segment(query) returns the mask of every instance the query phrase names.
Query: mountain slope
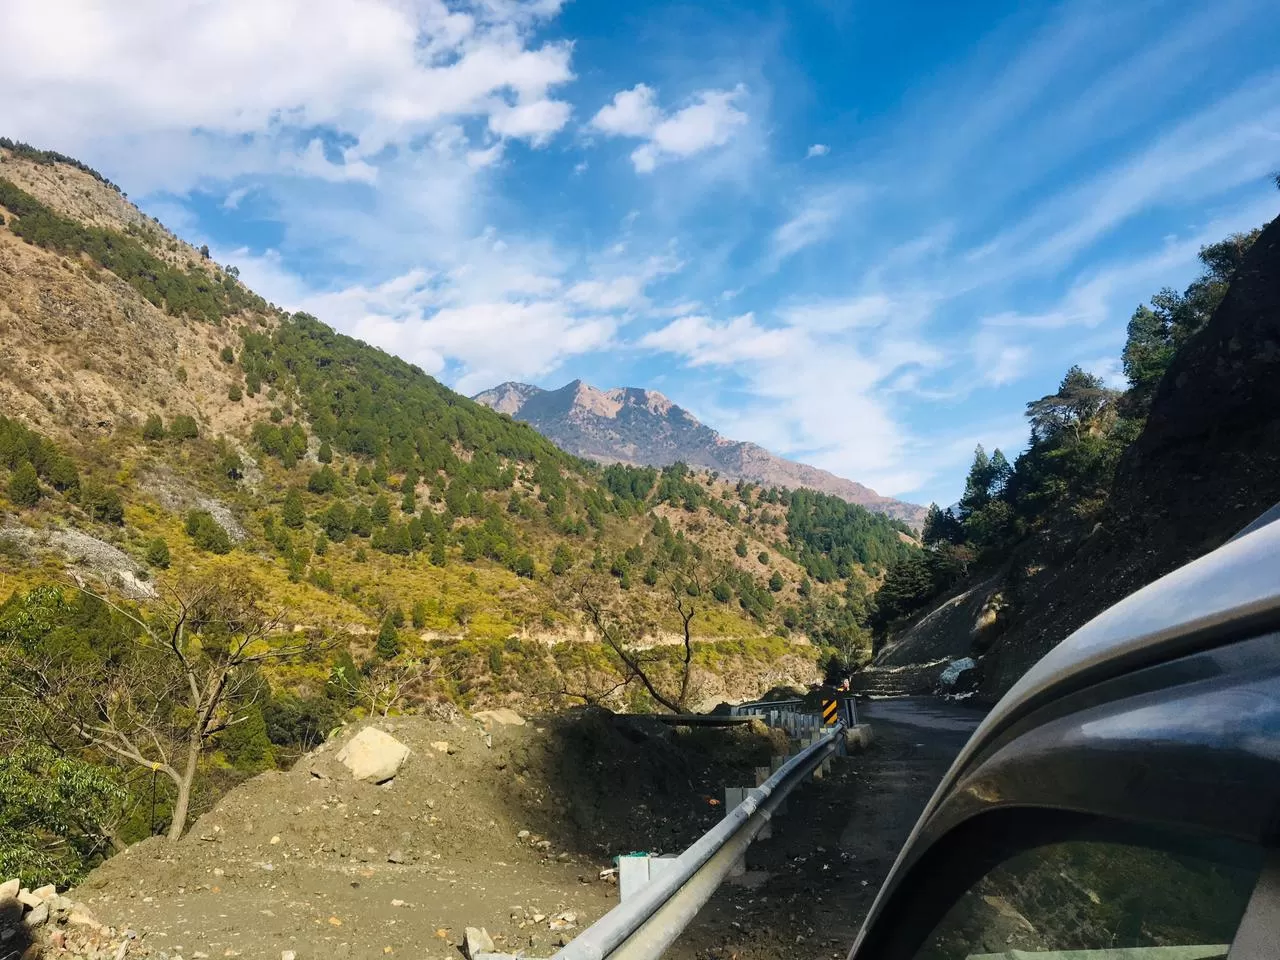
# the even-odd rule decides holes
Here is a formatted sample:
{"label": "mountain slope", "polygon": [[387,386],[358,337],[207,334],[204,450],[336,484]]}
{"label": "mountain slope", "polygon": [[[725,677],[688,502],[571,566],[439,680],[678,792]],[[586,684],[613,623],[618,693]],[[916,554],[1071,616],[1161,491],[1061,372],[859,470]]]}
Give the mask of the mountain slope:
{"label": "mountain slope", "polygon": [[925,551],[888,572],[878,599],[886,640],[872,667],[855,677],[855,687],[870,692],[929,692],[948,660],[973,656],[979,666],[963,682],[985,699],[996,700],[1039,658],[1092,618],[1143,586],[1220,546],[1280,500],[1280,218],[1257,230],[1232,235],[1200,250],[1205,271],[1181,293],[1167,288],[1134,313],[1124,355],[1130,390],[1112,391],[1073,367],[1055,392],[1028,405],[1037,433],[1012,467],[978,451],[958,510],[932,512],[924,530]]}
{"label": "mountain slope", "polygon": [[663,467],[678,462],[767,486],[814,489],[905,521],[918,528],[926,513],[925,508],[882,496],[863,485],[815,467],[778,457],[754,443],[728,440],[658,392],[635,388],[599,389],[577,380],[551,392],[528,384],[508,382],[474,396],[474,400],[531,425],[572,454],[592,460]]}
{"label": "mountain slope", "polygon": [[[73,573],[143,599],[164,583],[231,565],[259,579],[272,601],[290,608],[294,623],[344,632],[362,655],[390,616],[401,649],[417,655],[455,651],[472,658],[454,692],[470,699],[555,689],[554,675],[485,660],[489,644],[592,638],[568,587],[579,578],[604,581],[616,601],[640,610],[650,639],[669,640],[679,626],[666,581],[691,564],[703,566],[718,581],[714,596],[703,596],[691,626],[699,640],[793,638],[862,643],[866,592],[886,565],[907,549],[901,525],[838,502],[798,501],[684,472],[598,467],[568,455],[536,431],[457,394],[406,362],[337,333],[312,316],[282,312],[240,285],[235,267],[218,265],[130,205],[117,188],[68,159],[0,140],[0,408],[0,598]],[[839,553],[811,533],[814,516],[834,527]]]}

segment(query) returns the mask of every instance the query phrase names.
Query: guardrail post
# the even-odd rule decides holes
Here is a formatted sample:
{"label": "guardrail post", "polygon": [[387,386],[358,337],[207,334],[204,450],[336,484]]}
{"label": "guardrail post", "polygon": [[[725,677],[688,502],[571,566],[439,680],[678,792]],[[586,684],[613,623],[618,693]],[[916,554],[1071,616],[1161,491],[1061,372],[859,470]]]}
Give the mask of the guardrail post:
{"label": "guardrail post", "polygon": [[746,797],[749,788],[741,787],[730,787],[726,786],[724,789],[724,813],[726,817],[738,806],[743,802]]}

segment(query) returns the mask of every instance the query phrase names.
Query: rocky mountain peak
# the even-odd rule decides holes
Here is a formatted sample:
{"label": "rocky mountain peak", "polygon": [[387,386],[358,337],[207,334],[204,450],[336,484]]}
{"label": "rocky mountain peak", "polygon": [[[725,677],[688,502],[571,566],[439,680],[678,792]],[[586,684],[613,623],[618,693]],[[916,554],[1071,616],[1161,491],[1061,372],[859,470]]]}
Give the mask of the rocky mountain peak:
{"label": "rocky mountain peak", "polygon": [[919,525],[926,511],[921,507],[884,497],[863,485],[811,466],[786,460],[754,444],[725,438],[659,392],[637,387],[619,387],[603,390],[578,379],[552,391],[525,384],[505,383],[475,396],[475,400],[530,424],[562,448],[575,455],[604,462],[621,462],[635,465],[666,466],[678,461],[727,476],[773,486],[811,488]]}

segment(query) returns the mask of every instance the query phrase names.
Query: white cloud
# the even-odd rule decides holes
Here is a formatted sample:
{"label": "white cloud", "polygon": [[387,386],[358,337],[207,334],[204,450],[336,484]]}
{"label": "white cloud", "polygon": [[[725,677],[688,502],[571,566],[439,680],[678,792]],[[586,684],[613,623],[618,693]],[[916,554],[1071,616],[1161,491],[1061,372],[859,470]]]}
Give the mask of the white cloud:
{"label": "white cloud", "polygon": [[891,410],[889,386],[903,379],[902,374],[913,369],[932,368],[944,363],[942,352],[918,339],[870,328],[835,333],[832,328],[803,326],[803,320],[818,313],[796,307],[781,326],[764,326],[750,312],[720,323],[699,314],[680,318],[640,338],[639,347],[678,356],[694,368],[712,368],[745,382],[746,401],[740,409],[719,411],[719,425],[731,436],[750,437],[768,448],[873,485],[880,492],[893,493],[917,487],[928,474],[907,464],[910,435]]}
{"label": "white cloud", "polygon": [[802,345],[795,330],[785,328],[765,329],[757,324],[753,314],[748,313],[719,324],[703,316],[685,316],[644,336],[639,345],[644,348],[683,355],[692,366],[732,364],[750,360],[767,360],[791,353]]}
{"label": "white cloud", "polygon": [[1011,342],[1009,332],[986,329],[978,332],[971,340],[971,351],[976,374],[984,384],[991,386],[1002,386],[1020,379],[1026,372],[1033,353],[1028,346]]}
{"label": "white cloud", "polygon": [[571,358],[609,348],[620,325],[649,303],[644,289],[650,282],[679,270],[683,264],[665,251],[646,256],[606,255],[584,262],[546,244],[489,229],[449,250],[454,262],[410,268],[380,283],[356,283],[328,290],[316,290],[286,268],[277,254],[254,256],[245,251],[214,251],[215,257],[239,264],[244,280],[269,299],[290,309],[311,312],[340,330],[395,353],[448,380],[457,389],[468,394],[507,379],[537,380],[551,373]]}
{"label": "white cloud", "polygon": [[225,197],[222,205],[224,209],[231,210],[236,210],[244,198],[250,193],[252,188],[248,187],[242,187],[231,190]]}
{"label": "white cloud", "polygon": [[533,102],[502,108],[489,115],[489,128],[500,136],[527,139],[535,146],[543,145],[568,122],[571,111],[569,103],[543,98]]}
{"label": "white cloud", "polygon": [[601,108],[591,120],[591,127],[607,135],[634,137],[648,137],[662,119],[662,114],[655,102],[656,91],[642,83],[631,89],[618,92],[611,103]]}
{"label": "white cloud", "polygon": [[568,289],[565,295],[567,299],[577,304],[600,310],[614,310],[634,305],[642,299],[643,279],[637,276],[621,276],[606,280],[588,280],[579,282]]}
{"label": "white cloud", "polygon": [[[0,61],[0,127],[17,136],[76,153],[91,145],[105,154],[104,142],[167,149],[169,163],[209,160],[208,149],[194,156],[179,145],[193,131],[215,147],[223,170],[192,162],[187,179],[261,166],[262,143],[276,144],[277,164],[287,170],[332,179],[371,179],[369,164],[387,145],[407,146],[458,118],[481,117],[500,135],[542,143],[568,121],[568,105],[548,97],[548,92],[572,79],[569,43],[529,44],[531,28],[559,8],[554,2],[528,5],[481,0],[447,6],[440,0],[220,0],[216,3],[175,4],[167,0],[135,0],[124,5],[103,0],[9,0],[0,7],[0,30],[8,51]],[[323,128],[345,144],[340,161],[327,156],[320,142],[300,134]]]}
{"label": "white cloud", "polygon": [[745,87],[739,85],[732,90],[704,90],[695,94],[688,105],[667,115],[657,106],[655,90],[642,83],[633,88],[617,93],[612,102],[601,108],[591,120],[591,128],[607,135],[641,139],[645,141],[631,153],[631,159],[637,172],[650,173],[659,163],[672,158],[685,158],[712,148],[724,146],[747,121],[748,117],[736,104],[745,97]]}
{"label": "white cloud", "polygon": [[806,159],[810,159],[825,156],[830,152],[830,148],[827,144],[816,143],[809,146],[806,155]]}
{"label": "white cloud", "polygon": [[494,165],[500,161],[504,153],[504,144],[501,140],[486,148],[471,150],[466,153],[466,163],[473,170],[483,169]]}
{"label": "white cloud", "polygon": [[894,320],[904,325],[921,317],[921,309],[918,304],[901,301],[882,293],[847,298],[820,300],[790,305],[780,310],[780,316],[789,324],[814,332],[836,332],[856,328],[875,327]]}
{"label": "white cloud", "polygon": [[766,270],[775,270],[786,260],[803,249],[821,242],[831,236],[835,227],[846,214],[852,203],[862,195],[862,189],[850,185],[814,191],[804,196],[798,206],[793,209],[789,218],[775,229],[770,239],[770,248],[764,264]]}

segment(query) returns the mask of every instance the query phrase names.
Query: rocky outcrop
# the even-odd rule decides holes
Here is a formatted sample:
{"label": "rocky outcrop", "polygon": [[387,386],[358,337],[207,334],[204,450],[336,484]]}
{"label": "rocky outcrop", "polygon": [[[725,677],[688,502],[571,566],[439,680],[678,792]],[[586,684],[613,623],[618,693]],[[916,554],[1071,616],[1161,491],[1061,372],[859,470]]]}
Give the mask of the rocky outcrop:
{"label": "rocky outcrop", "polygon": [[731,479],[742,479],[770,486],[813,489],[897,518],[917,527],[923,522],[925,508],[882,496],[866,486],[812,466],[781,458],[755,444],[725,438],[659,392],[635,388],[600,390],[577,379],[552,392],[527,384],[508,382],[476,395],[473,399],[513,418],[527,422],[569,453],[592,460],[662,467],[680,461],[696,468],[716,471]]}
{"label": "rocky outcrop", "polygon": [[100,923],[85,906],[59,893],[54,885],[48,884],[31,889],[23,886],[17,878],[0,883],[0,956],[25,958],[56,955],[73,960],[102,960],[124,956],[126,952],[139,953],[127,949],[139,938],[134,930],[117,930]]}
{"label": "rocky outcrop", "polygon": [[1102,521],[1066,561],[1023,574],[1012,584],[1016,612],[983,663],[982,697],[991,699],[1003,692],[1034,662],[1081,625],[1127,595],[1198,556],[1216,548],[1280,500],[1280,220],[1272,221],[1263,231],[1240,265],[1226,296],[1206,326],[1181,349],[1157,390],[1145,428],[1122,458]]}
{"label": "rocky outcrop", "polygon": [[1245,257],[1225,297],[1206,326],[1182,347],[1156,391],[1144,429],[1123,455],[1101,520],[1090,529],[1081,529],[1069,518],[1018,546],[1002,570],[943,599],[889,642],[871,667],[854,678],[855,690],[882,696],[929,692],[950,661],[972,655],[979,666],[964,674],[966,684],[977,680],[977,696],[994,702],[1036,661],[1086,622],[1136,590],[1225,542],[1280,500],[1280,222],[1268,224]]}

